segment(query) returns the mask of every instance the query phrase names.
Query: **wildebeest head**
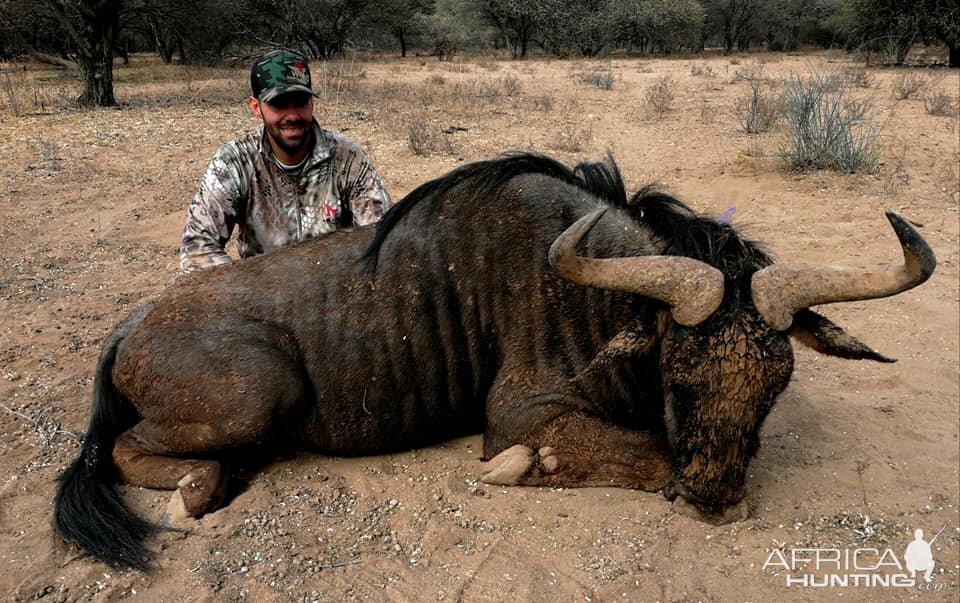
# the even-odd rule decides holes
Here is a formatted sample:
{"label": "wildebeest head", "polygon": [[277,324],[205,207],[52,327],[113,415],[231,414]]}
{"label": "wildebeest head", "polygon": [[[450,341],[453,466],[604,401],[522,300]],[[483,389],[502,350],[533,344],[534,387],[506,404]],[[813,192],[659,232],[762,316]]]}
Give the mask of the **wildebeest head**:
{"label": "wildebeest head", "polygon": [[579,284],[631,292],[664,301],[669,308],[663,311],[657,326],[666,430],[673,454],[674,478],[664,492],[680,512],[711,523],[724,523],[745,518],[744,487],[748,465],[759,446],[759,428],[790,379],[794,362],[790,336],[820,352],[846,358],[891,362],[843,331],[839,326],[807,308],[819,304],[889,296],[920,284],[932,274],[936,263],[932,251],[914,229],[895,214],[887,213],[904,249],[905,263],[899,267],[865,270],[792,266],[774,263],[758,245],[742,238],[731,226],[696,216],[678,201],[653,190],[642,190],[627,207],[662,243],[664,255],[603,260],[576,256],[577,244],[600,218],[603,209],[585,217],[569,228],[551,247],[551,262],[562,276]]}

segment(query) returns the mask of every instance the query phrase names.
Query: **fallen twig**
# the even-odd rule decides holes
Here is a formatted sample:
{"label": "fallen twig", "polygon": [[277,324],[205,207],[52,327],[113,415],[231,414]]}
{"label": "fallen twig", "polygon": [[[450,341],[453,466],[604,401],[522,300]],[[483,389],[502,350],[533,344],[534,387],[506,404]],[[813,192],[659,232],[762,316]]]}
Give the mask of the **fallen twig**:
{"label": "fallen twig", "polygon": [[334,563],[329,565],[321,565],[320,568],[323,569],[328,569],[341,567],[360,563],[362,559],[358,559],[349,561],[339,562]]}
{"label": "fallen twig", "polygon": [[[0,408],[13,415],[27,422],[42,431],[44,428],[42,424],[34,419],[20,412],[14,410],[1,403],[0,404]],[[77,441],[82,440],[81,436],[63,428],[57,424],[53,435],[60,433],[69,436]]]}

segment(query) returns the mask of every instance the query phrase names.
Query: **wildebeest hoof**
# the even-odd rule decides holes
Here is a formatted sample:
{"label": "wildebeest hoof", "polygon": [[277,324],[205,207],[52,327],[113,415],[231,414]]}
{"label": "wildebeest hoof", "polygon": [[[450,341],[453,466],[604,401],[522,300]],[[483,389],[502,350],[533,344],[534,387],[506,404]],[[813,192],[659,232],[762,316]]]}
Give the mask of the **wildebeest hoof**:
{"label": "wildebeest hoof", "polygon": [[187,510],[180,488],[178,488],[171,497],[168,503],[161,523],[165,527],[175,527],[191,516]]}
{"label": "wildebeest hoof", "polygon": [[748,517],[749,510],[746,500],[742,500],[738,503],[727,507],[718,513],[709,512],[688,501],[681,495],[674,500],[672,507],[677,513],[705,523],[717,526],[744,520]]}
{"label": "wildebeest hoof", "polygon": [[557,451],[551,447],[543,447],[539,449],[538,453],[540,457],[540,465],[544,472],[548,474],[556,472],[560,466],[560,460],[556,453]]}
{"label": "wildebeest hoof", "polygon": [[168,504],[167,512],[173,522],[190,517],[198,517],[218,507],[225,497],[227,480],[223,478],[219,463],[206,463],[193,469],[178,482],[178,487]]}
{"label": "wildebeest hoof", "polygon": [[534,452],[532,448],[517,444],[501,452],[488,461],[481,465],[481,481],[488,484],[499,485],[517,485],[522,477],[529,471],[534,462]]}

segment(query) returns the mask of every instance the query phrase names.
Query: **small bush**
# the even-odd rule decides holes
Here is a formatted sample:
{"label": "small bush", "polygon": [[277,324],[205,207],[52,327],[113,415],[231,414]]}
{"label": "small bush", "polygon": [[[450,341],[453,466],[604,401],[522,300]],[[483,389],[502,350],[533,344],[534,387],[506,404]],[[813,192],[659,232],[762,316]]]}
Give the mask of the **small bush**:
{"label": "small bush", "polygon": [[910,72],[908,73],[902,73],[894,80],[893,87],[893,91],[894,97],[898,100],[905,100],[923,91],[926,87],[928,82],[927,78],[917,73]]}
{"label": "small bush", "polygon": [[853,86],[861,88],[872,88],[876,79],[874,75],[865,69],[861,68],[848,68],[844,73],[845,77],[849,83]]}
{"label": "small bush", "polygon": [[593,73],[591,77],[590,82],[593,86],[605,90],[609,90],[613,88],[614,82],[614,77],[612,73],[599,71]]}
{"label": "small bush", "polygon": [[440,86],[445,85],[446,81],[445,77],[439,74],[432,74],[426,79],[429,84]]}
{"label": "small bush", "polygon": [[456,153],[455,145],[446,135],[426,120],[421,118],[416,118],[407,124],[409,146],[416,156],[426,156],[444,153],[451,155]]}
{"label": "small bush", "polygon": [[746,81],[750,82],[757,81],[763,81],[768,79],[765,66],[761,64],[754,63],[750,63],[735,71],[734,76],[730,83],[736,83],[739,81]]}
{"label": "small bush", "polygon": [[703,63],[702,65],[691,65],[691,75],[697,77],[716,77],[712,67]]}
{"label": "small bush", "polygon": [[528,99],[531,104],[533,109],[537,111],[548,112],[552,110],[554,106],[554,99],[549,96],[535,96]]}
{"label": "small bush", "polygon": [[924,105],[927,113],[931,115],[951,117],[956,116],[958,112],[958,103],[955,103],[953,97],[948,94],[940,92],[925,95],[924,100]]}
{"label": "small bush", "polygon": [[596,67],[589,70],[583,71],[580,76],[581,81],[598,88],[605,90],[609,90],[613,88],[615,80],[614,74],[610,70],[600,67]]}
{"label": "small bush", "polygon": [[488,71],[498,71],[501,67],[500,63],[492,59],[483,59],[476,62],[477,66]]}
{"label": "small bush", "polygon": [[554,148],[565,151],[574,152],[579,152],[585,149],[592,139],[593,135],[592,130],[588,128],[580,128],[576,122],[569,120],[564,120],[557,130],[553,143]]}
{"label": "small bush", "polygon": [[519,80],[516,76],[508,74],[501,78],[501,85],[506,96],[516,96],[520,94],[522,90],[522,87]]}
{"label": "small bush", "polygon": [[489,100],[494,100],[503,96],[503,90],[502,90],[499,82],[488,80],[478,80],[476,87],[476,97],[480,99]]}
{"label": "small bush", "polygon": [[644,98],[647,104],[654,113],[660,118],[667,112],[672,109],[674,98],[674,81],[669,75],[665,75],[658,78],[656,82],[651,87],[647,88],[644,94]]}
{"label": "small bush", "polygon": [[850,84],[837,75],[828,75],[813,73],[805,79],[797,77],[790,82],[785,94],[785,116],[788,123],[788,139],[780,154],[794,167],[800,169],[830,169],[849,172],[875,172],[879,165],[879,131],[866,116],[869,106],[868,102],[847,98]]}
{"label": "small bush", "polygon": [[775,94],[767,86],[766,90],[761,81],[753,80],[751,84],[751,92],[747,96],[736,99],[734,109],[735,115],[742,126],[747,133],[760,133],[768,130],[781,118],[783,107],[783,96]]}

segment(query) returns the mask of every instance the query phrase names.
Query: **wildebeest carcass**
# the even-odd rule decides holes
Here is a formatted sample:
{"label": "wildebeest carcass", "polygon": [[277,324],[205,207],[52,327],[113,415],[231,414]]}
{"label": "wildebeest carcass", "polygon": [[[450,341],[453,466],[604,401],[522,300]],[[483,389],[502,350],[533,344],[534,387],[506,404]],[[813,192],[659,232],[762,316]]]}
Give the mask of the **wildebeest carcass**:
{"label": "wildebeest carcass", "polygon": [[147,568],[144,540],[156,528],[130,512],[110,484],[117,479],[146,487],[176,490],[168,508],[172,514],[199,516],[223,504],[228,473],[224,464],[238,449],[263,447],[281,441],[330,455],[365,455],[410,448],[482,431],[485,462],[480,472],[487,483],[568,487],[608,485],[662,492],[683,512],[717,524],[743,517],[745,472],[758,447],[760,426],[794,370],[791,336],[827,355],[889,361],[808,307],[818,304],[888,296],[923,283],[936,267],[932,251],[912,227],[894,214],[887,214],[904,250],[904,265],[864,270],[776,265],[764,251],[729,225],[698,215],[672,197],[647,187],[628,200],[614,162],[566,167],[544,156],[515,155],[467,165],[414,190],[374,228],[358,228],[185,278],[119,326],[108,339],[96,372],[92,418],[79,456],[61,477],[54,510],[57,533],[110,564]]}

